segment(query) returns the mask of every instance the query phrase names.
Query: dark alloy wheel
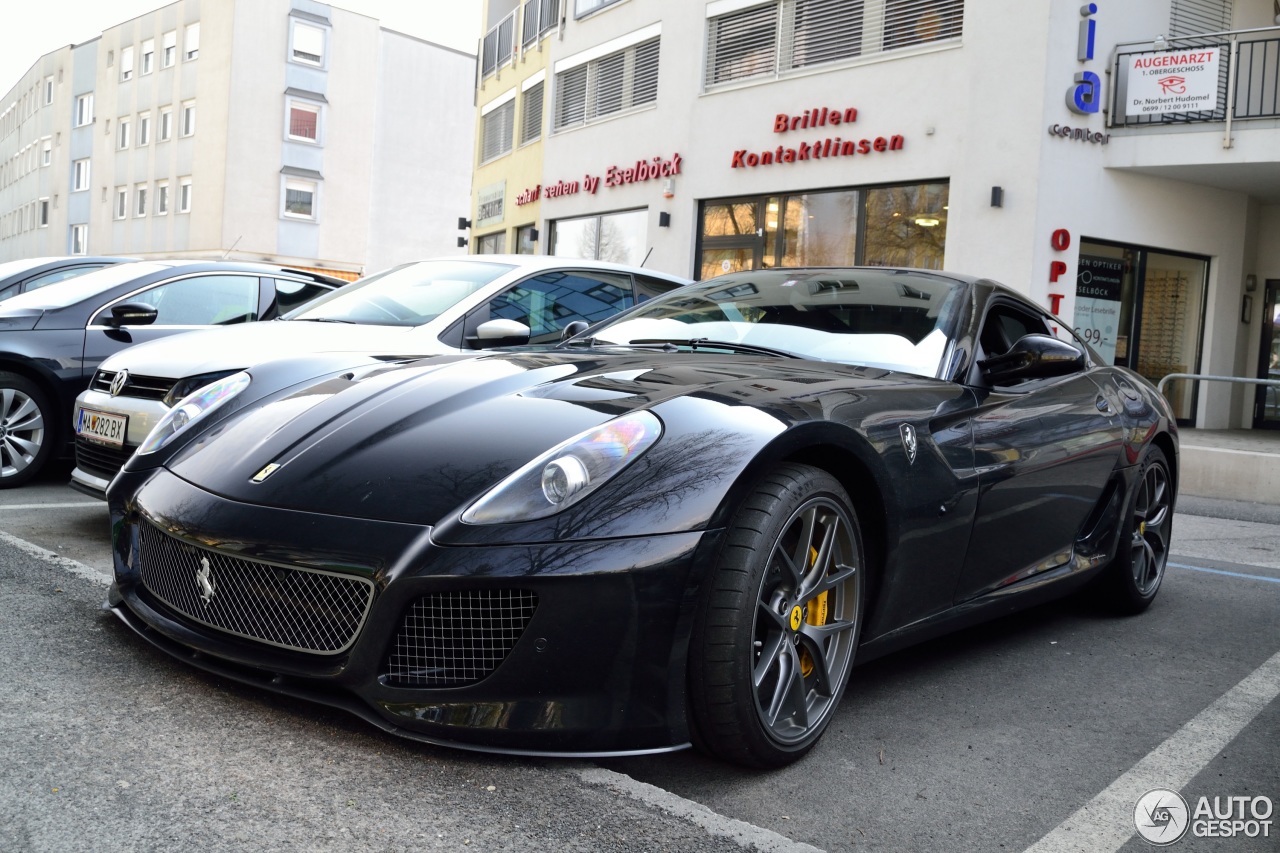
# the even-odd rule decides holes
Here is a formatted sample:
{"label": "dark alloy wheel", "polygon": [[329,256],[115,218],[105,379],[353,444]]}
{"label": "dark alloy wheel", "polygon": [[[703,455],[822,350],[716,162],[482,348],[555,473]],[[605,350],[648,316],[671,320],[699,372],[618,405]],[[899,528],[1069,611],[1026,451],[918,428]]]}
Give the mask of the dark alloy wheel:
{"label": "dark alloy wheel", "polygon": [[1120,612],[1137,613],[1146,609],[1154,599],[1163,579],[1168,560],[1174,500],[1173,484],[1165,454],[1157,447],[1152,446],[1141,468],[1133,493],[1120,537],[1117,556],[1107,571],[1110,583],[1110,603]]}
{"label": "dark alloy wheel", "polygon": [[47,398],[38,386],[21,376],[6,372],[0,372],[0,488],[19,486],[37,474],[51,454],[53,430],[51,420],[52,408]]}
{"label": "dark alloy wheel", "polygon": [[726,534],[726,541],[703,596],[692,645],[690,690],[697,744],[721,758],[756,767],[779,767],[797,760],[812,748],[829,723],[843,693],[855,656],[864,605],[863,554],[859,527],[846,492],[834,478],[817,468],[787,464],[764,478],[740,508]]}

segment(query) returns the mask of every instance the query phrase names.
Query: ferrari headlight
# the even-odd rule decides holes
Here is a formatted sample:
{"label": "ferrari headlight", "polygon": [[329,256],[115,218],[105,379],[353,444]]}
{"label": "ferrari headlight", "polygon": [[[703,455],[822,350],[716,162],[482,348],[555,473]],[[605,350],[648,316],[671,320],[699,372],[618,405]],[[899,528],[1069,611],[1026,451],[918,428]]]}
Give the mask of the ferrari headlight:
{"label": "ferrari headlight", "polygon": [[155,452],[165,446],[189,426],[210,414],[247,388],[251,381],[248,373],[243,371],[221,379],[195,391],[180,401],[163,416],[137,450],[139,455]]}
{"label": "ferrari headlight", "polygon": [[556,514],[579,502],[623,470],[657,441],[662,431],[661,421],[650,412],[644,411],[625,415],[579,434],[518,469],[489,491],[462,514],[462,521],[474,524],[487,524],[534,520]]}

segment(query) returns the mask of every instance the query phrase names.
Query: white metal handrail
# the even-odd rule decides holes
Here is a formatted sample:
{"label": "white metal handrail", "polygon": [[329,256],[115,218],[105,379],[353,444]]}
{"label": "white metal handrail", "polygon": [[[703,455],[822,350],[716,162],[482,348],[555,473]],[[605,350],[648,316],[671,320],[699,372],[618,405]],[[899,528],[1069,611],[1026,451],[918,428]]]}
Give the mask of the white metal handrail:
{"label": "white metal handrail", "polygon": [[1213,381],[1223,381],[1232,383],[1262,385],[1270,387],[1280,387],[1280,380],[1262,379],[1254,378],[1182,373],[1170,373],[1158,381],[1157,390],[1163,394],[1166,383],[1172,380],[1181,379]]}

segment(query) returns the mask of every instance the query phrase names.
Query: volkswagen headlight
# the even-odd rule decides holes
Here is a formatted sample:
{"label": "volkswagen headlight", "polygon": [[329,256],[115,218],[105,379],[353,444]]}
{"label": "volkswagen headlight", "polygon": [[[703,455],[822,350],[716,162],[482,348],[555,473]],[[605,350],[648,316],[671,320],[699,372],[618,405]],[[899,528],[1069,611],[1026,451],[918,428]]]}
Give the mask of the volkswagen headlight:
{"label": "volkswagen headlight", "polygon": [[236,396],[249,386],[251,380],[248,373],[242,371],[202,387],[180,401],[163,416],[137,450],[138,455],[152,453],[164,447],[192,424],[204,418]]}

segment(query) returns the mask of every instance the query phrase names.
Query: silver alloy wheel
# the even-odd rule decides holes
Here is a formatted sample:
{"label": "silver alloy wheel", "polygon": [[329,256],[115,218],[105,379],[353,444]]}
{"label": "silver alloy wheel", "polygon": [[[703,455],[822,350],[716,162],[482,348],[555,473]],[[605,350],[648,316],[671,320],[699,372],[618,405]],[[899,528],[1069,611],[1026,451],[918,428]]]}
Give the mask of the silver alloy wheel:
{"label": "silver alloy wheel", "polygon": [[1160,583],[1167,563],[1170,526],[1170,491],[1168,474],[1164,464],[1149,464],[1143,473],[1135,501],[1131,547],[1131,570],[1137,591],[1144,596],[1151,594]]}
{"label": "silver alloy wheel", "polygon": [[861,579],[857,544],[851,519],[842,508],[828,498],[817,497],[800,506],[788,520],[772,550],[757,599],[753,631],[752,682],[756,713],[766,733],[781,745],[799,744],[822,726],[833,709],[853,660],[858,624]]}
{"label": "silver alloy wheel", "polygon": [[41,410],[32,397],[22,391],[12,388],[0,388],[0,478],[8,478],[21,473],[33,463],[45,440],[45,427]]}

